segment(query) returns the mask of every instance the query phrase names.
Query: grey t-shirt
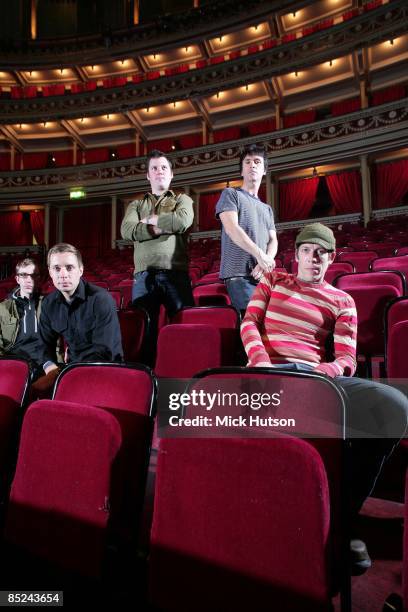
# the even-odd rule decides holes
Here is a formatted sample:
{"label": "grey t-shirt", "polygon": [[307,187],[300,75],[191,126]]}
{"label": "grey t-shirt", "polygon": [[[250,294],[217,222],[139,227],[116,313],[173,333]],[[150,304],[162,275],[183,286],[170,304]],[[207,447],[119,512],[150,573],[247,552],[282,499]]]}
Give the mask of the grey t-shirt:
{"label": "grey t-shirt", "polygon": [[[254,243],[265,252],[270,239],[270,230],[275,230],[272,208],[259,199],[240,188],[227,188],[223,190],[216,206],[216,215],[218,219],[221,212],[228,211],[236,211],[238,215],[238,222],[240,226]],[[233,242],[222,227],[220,279],[224,279],[236,276],[249,276],[257,263],[256,259]]]}

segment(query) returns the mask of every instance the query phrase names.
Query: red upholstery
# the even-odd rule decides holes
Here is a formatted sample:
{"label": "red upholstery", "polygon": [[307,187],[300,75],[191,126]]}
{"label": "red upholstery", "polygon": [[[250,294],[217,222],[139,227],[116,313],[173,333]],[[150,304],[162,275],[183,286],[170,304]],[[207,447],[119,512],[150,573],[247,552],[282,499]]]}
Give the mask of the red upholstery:
{"label": "red upholstery", "polygon": [[408,320],[408,297],[404,296],[396,299],[389,304],[386,310],[385,317],[385,328],[386,332],[390,330],[394,325],[401,321]]}
{"label": "red upholstery", "polygon": [[393,325],[389,330],[387,335],[386,352],[387,376],[390,380],[394,378],[407,379],[408,377],[408,364],[406,356],[406,348],[408,344],[408,320],[404,321],[401,321]]}
{"label": "red upholstery", "polygon": [[199,371],[207,368],[220,366],[222,353],[221,334],[219,329],[207,324],[172,324],[162,328],[159,333],[155,369],[156,375],[163,378],[189,378]]}
{"label": "red upholstery", "polygon": [[149,326],[149,319],[145,310],[138,308],[136,309],[119,311],[118,314],[122,338],[122,345],[124,353],[124,358],[126,362],[143,362],[143,354]]}
{"label": "red upholstery", "polygon": [[87,575],[95,576],[100,573],[103,558],[106,532],[109,516],[109,504],[112,466],[121,444],[121,435],[119,425],[109,413],[75,403],[41,400],[32,404],[26,414],[23,425],[17,466],[10,497],[5,534],[8,540],[28,551],[68,569]]}
{"label": "red upholstery", "polygon": [[366,273],[346,274],[341,275],[336,279],[334,284],[340,289],[348,292],[351,287],[387,285],[392,286],[396,288],[400,296],[404,295],[405,291],[405,280],[401,273],[395,270],[396,271],[379,271]]}
{"label": "red upholstery", "polygon": [[335,261],[348,261],[352,263],[355,267],[356,273],[364,272],[368,272],[370,263],[378,256],[377,252],[373,251],[358,251],[352,252],[340,253]]}
{"label": "red upholstery", "polygon": [[164,439],[159,451],[150,559],[150,600],[161,610],[251,610],[272,609],[294,611],[321,611],[330,609],[328,556],[327,551],[329,535],[330,511],[327,477],[320,456],[312,446],[300,439],[289,438],[272,440],[218,439]]}
{"label": "red upholstery", "polygon": [[351,295],[355,301],[357,310],[358,325],[357,342],[357,353],[369,356],[383,354],[384,348],[384,330],[383,326],[384,314],[387,303],[400,295],[397,288],[388,285],[368,286],[361,285],[348,287],[342,286],[341,288]]}
{"label": "red upholstery", "polygon": [[21,418],[21,408],[25,398],[29,377],[29,368],[28,364],[25,360],[1,358],[0,361],[0,488],[5,487],[8,479],[9,460],[12,460],[11,455],[18,431],[19,425],[19,418]]}
{"label": "red upholstery", "polygon": [[230,365],[238,365],[239,359],[238,351],[240,346],[239,326],[241,317],[239,312],[232,306],[227,305],[223,306],[208,306],[184,308],[177,313],[171,321],[171,323],[182,324],[193,324],[197,323],[202,324],[211,325],[220,330],[222,347],[221,364],[225,366]]}
{"label": "red upholstery", "polygon": [[325,277],[325,281],[331,284],[334,279],[338,276],[343,273],[351,273],[355,272],[354,266],[351,262],[345,261],[340,262],[335,262],[331,264],[326,272]]}
{"label": "red upholstery", "polygon": [[408,256],[404,255],[394,257],[389,257],[377,258],[372,262],[371,267],[373,271],[386,270],[397,270],[403,273],[407,278],[408,274]]}
{"label": "red upholstery", "polygon": [[197,306],[214,305],[226,304],[230,305],[231,301],[228,295],[225,285],[222,283],[211,283],[213,284],[199,285],[193,288],[193,293],[194,301]]}
{"label": "red upholstery", "polygon": [[57,381],[53,399],[81,402],[88,405],[106,409],[115,417],[121,428],[122,436],[122,447],[115,465],[114,481],[115,487],[112,496],[112,507],[111,528],[118,537],[127,541],[135,536],[138,526],[139,513],[143,502],[149,451],[151,441],[153,424],[151,415],[155,406],[156,389],[155,382],[150,370],[142,366],[129,367],[119,364],[76,364],[65,369]]}

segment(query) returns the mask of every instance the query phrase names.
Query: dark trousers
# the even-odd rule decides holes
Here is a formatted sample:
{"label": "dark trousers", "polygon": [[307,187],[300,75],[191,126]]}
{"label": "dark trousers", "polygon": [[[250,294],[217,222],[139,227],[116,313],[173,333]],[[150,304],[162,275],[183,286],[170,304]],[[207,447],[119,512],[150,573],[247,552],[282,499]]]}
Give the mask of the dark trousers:
{"label": "dark trousers", "polygon": [[[355,516],[359,511],[365,500],[371,493],[381,472],[383,465],[406,432],[408,420],[408,399],[406,395],[396,388],[386,384],[360,378],[339,376],[333,379],[344,391],[347,398],[346,411],[346,434],[349,441],[351,453],[351,480],[350,484],[351,504],[351,514]],[[273,364],[277,367],[295,371],[312,371],[313,367],[303,364],[285,364],[281,365]]]}
{"label": "dark trousers", "polygon": [[168,270],[147,270],[135,274],[132,292],[132,304],[136,307],[143,307],[148,313],[150,318],[149,341],[149,353],[147,357],[150,366],[154,366],[156,354],[156,350],[158,331],[158,323],[161,303],[165,307],[167,314],[171,317],[184,307],[194,305],[190,279],[188,273],[184,271]]}

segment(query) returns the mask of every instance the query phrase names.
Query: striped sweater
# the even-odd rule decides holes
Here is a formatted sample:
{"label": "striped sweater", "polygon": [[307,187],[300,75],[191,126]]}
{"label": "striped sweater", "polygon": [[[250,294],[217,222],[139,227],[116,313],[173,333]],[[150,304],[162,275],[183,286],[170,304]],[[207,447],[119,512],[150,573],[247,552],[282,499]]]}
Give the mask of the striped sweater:
{"label": "striped sweater", "polygon": [[[241,326],[241,337],[249,359],[248,365],[253,366],[263,362],[274,364],[291,363],[311,364],[316,372],[324,373],[332,377],[341,375],[352,376],[356,368],[357,315],[353,297],[325,282],[318,284],[301,281],[295,275],[279,272],[266,273],[256,289],[249,304]],[[333,360],[327,357],[329,343],[332,339]]]}

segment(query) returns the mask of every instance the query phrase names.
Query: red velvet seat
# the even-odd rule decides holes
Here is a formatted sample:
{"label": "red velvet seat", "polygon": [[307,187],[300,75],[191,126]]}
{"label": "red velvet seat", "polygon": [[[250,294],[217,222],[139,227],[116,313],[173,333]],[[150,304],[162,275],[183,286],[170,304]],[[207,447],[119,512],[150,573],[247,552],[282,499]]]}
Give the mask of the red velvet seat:
{"label": "red velvet seat", "polygon": [[376,251],[356,251],[354,252],[340,253],[337,257],[336,261],[348,261],[352,263],[355,267],[356,273],[368,272],[370,263],[379,256]]}
{"label": "red velvet seat", "polygon": [[394,286],[397,290],[399,295],[402,296],[406,293],[406,285],[404,276],[398,270],[393,270],[391,271],[379,271],[363,273],[348,274],[343,274],[336,278],[334,285],[339,288],[347,292],[349,288],[356,286],[374,286],[383,285]]}
{"label": "red velvet seat", "polygon": [[408,297],[404,296],[391,301],[387,306],[385,310],[384,319],[385,338],[386,354],[386,370],[388,376],[387,361],[387,350],[388,340],[391,333],[394,327],[399,323],[403,321],[408,321]]}
{"label": "red velvet seat", "polygon": [[371,264],[371,268],[373,271],[388,270],[396,270],[404,274],[405,278],[408,276],[408,257],[405,255],[394,257],[383,257],[375,259]]}
{"label": "red velvet seat", "polygon": [[343,273],[351,273],[355,272],[355,267],[351,262],[345,261],[339,262],[333,262],[329,267],[325,275],[325,281],[331,284],[334,279],[338,276]]}
{"label": "red velvet seat", "polygon": [[189,378],[199,371],[208,368],[222,366],[222,342],[220,330],[213,326],[206,324],[183,324],[167,325],[160,330],[158,339],[156,364],[154,369],[157,376],[163,378]]}
{"label": "red velvet seat", "polygon": [[148,341],[149,327],[149,317],[146,311],[140,308],[125,310],[119,310],[118,315],[122,338],[122,345],[124,353],[124,357],[125,361],[130,363],[143,362],[146,343]]}
{"label": "red velvet seat", "polygon": [[186,307],[181,310],[171,319],[170,323],[185,324],[193,324],[195,323],[211,325],[219,329],[221,334],[222,350],[221,361],[222,365],[239,365],[239,359],[240,341],[239,330],[241,318],[239,311],[231,305],[224,306],[216,306]]}
{"label": "red velvet seat", "polygon": [[114,417],[104,410],[69,402],[46,400],[39,400],[30,406],[24,419],[17,465],[9,502],[5,534],[7,540],[25,551],[53,563],[62,568],[90,576],[100,575],[105,551],[107,528],[110,515],[111,475],[113,466],[121,445],[121,433],[119,425]]}
{"label": "red velvet seat", "polygon": [[24,360],[9,358],[0,358],[0,489],[4,488],[8,479],[9,461],[12,461],[11,453],[15,444],[23,408],[27,396],[30,374],[28,362]]}
{"label": "red velvet seat", "polygon": [[219,439],[166,439],[159,450],[150,560],[150,600],[161,610],[256,610],[267,609],[322,612],[330,610],[330,572],[328,558],[330,519],[330,505],[327,478],[323,463],[317,451],[305,441],[293,438],[271,440]]}
{"label": "red velvet seat", "polygon": [[196,306],[215,305],[221,305],[225,304],[230,305],[231,301],[225,286],[222,282],[214,283],[203,285],[196,285],[193,290],[193,295]]}
{"label": "red velvet seat", "polygon": [[[342,583],[347,591],[349,579],[344,563],[344,545],[348,546],[343,465],[344,441],[344,401],[337,387],[324,376],[260,368],[220,368],[199,374],[190,384],[188,391],[216,394],[221,391],[231,398],[242,393],[258,398],[265,393],[279,393],[282,403],[251,412],[251,408],[233,399],[226,411],[224,401],[217,398],[210,412],[201,405],[170,413],[188,418],[203,415],[212,417],[260,415],[296,419],[296,428],[252,427],[185,427],[163,427],[164,438],[159,451],[155,506],[152,533],[151,596],[154,604],[165,609],[269,609],[266,601],[273,601],[277,610],[329,610],[330,593]],[[330,504],[321,486],[327,480],[324,469],[312,486],[308,479],[311,475],[309,460],[312,456],[326,470],[330,487]],[[310,444],[293,438],[290,434],[295,432],[310,438]],[[304,452],[306,457],[292,460],[292,450]],[[178,588],[175,575],[183,575],[185,588]],[[241,439],[250,437],[267,438],[274,435],[274,439]],[[309,519],[316,522],[313,527],[306,524]],[[302,543],[296,539],[301,532]]]}
{"label": "red velvet seat", "polygon": [[115,472],[114,476],[115,488],[112,498],[112,506],[111,527],[120,542],[127,543],[135,539],[144,498],[146,478],[153,427],[153,418],[156,407],[156,381],[150,369],[144,365],[104,364],[74,364],[63,370],[56,382],[53,399],[76,402],[105,409],[115,417],[121,428],[122,436],[122,444],[120,453],[115,465]]}
{"label": "red velvet seat", "polygon": [[387,377],[390,379],[408,379],[408,364],[406,354],[406,348],[408,344],[408,320],[396,323],[388,330],[386,348],[386,365]]}

